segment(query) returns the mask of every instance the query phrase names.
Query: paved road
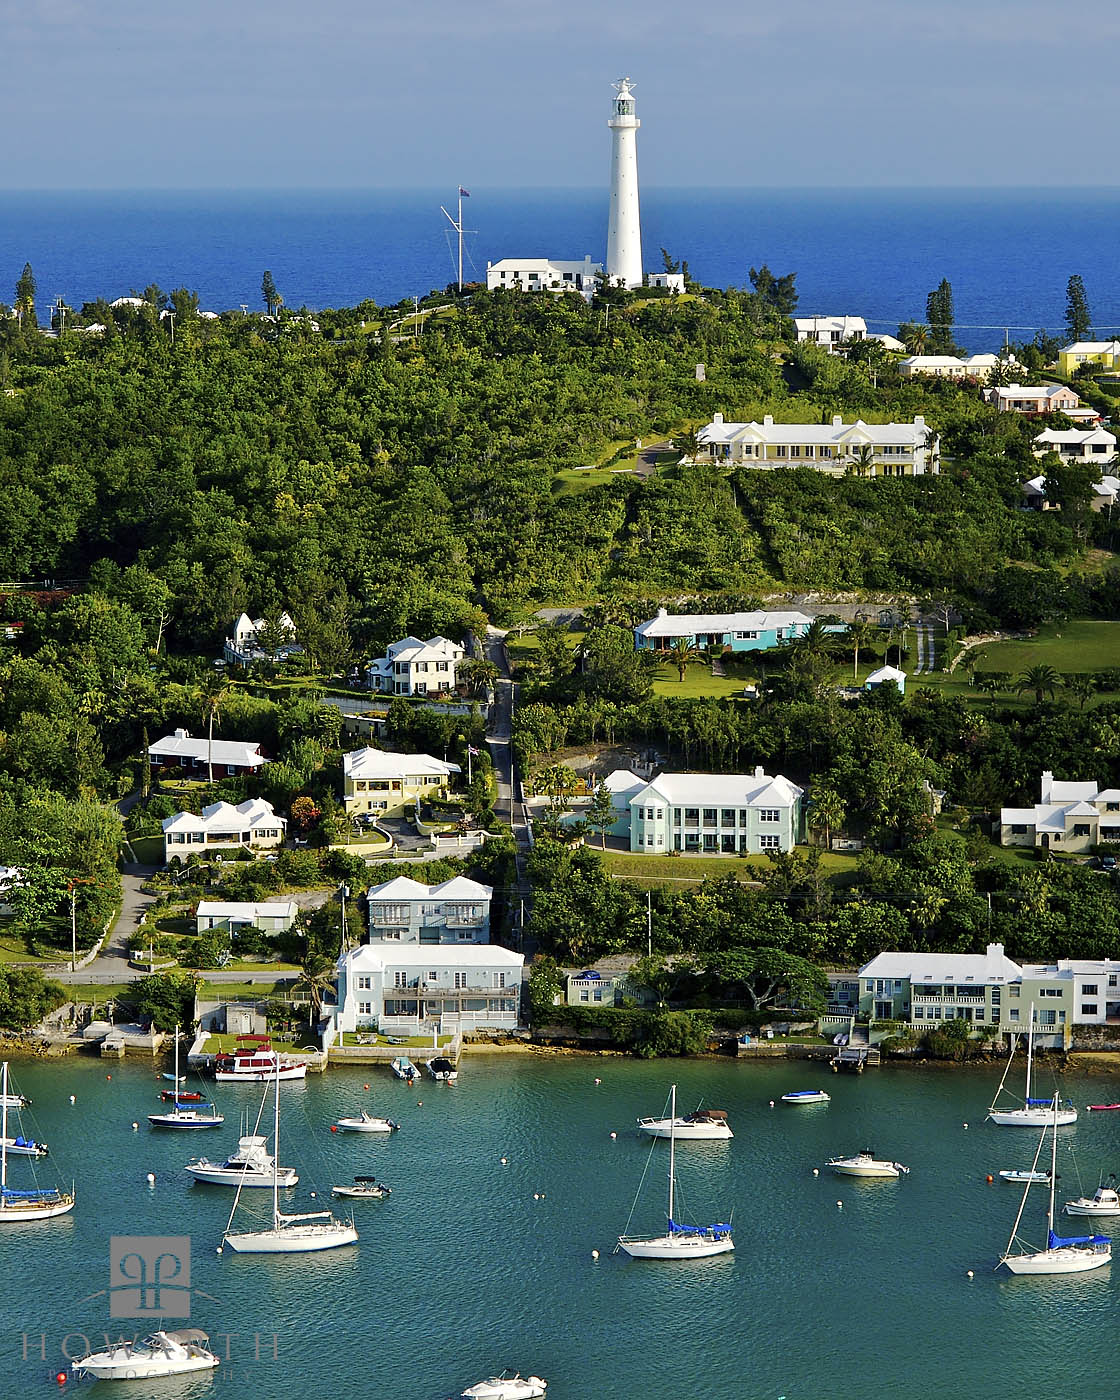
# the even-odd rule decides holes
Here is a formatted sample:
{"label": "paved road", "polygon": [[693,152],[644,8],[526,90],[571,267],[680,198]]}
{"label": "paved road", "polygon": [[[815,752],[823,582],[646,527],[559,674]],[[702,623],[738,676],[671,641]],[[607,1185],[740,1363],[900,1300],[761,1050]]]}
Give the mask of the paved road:
{"label": "paved road", "polygon": [[526,809],[516,772],[512,742],[512,719],[518,688],[511,678],[504,632],[489,627],[484,645],[487,659],[497,666],[500,674],[495,687],[495,699],[490,708],[487,741],[494,767],[498,793],[497,808],[499,816],[510,822],[517,846],[517,866],[519,891],[527,897],[529,891],[524,869],[524,860],[530,848]]}
{"label": "paved road", "polygon": [[83,984],[125,982],[139,975],[135,969],[129,967],[128,941],[140,923],[144,912],[154,902],[154,896],[142,893],[141,886],[154,871],[156,867],[133,864],[125,865],[122,877],[122,907],[99,957],[85,969],[76,973],[67,972],[53,975],[59,982]]}

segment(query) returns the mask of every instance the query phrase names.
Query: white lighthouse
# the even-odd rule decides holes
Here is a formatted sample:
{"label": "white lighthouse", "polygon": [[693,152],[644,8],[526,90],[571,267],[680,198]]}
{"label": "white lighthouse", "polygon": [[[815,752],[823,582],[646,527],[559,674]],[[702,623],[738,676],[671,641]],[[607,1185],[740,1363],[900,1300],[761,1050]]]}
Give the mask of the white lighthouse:
{"label": "white lighthouse", "polygon": [[641,122],[636,116],[630,78],[623,78],[614,84],[616,95],[612,117],[608,120],[612,141],[606,276],[611,283],[631,288],[641,286],[643,279],[636,149],[636,134]]}

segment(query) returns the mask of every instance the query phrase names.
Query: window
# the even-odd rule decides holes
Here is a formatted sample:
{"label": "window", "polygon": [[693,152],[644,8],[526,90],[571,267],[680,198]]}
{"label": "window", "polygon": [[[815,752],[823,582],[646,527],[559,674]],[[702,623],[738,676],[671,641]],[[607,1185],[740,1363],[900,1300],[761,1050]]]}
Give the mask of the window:
{"label": "window", "polygon": [[1081,990],[1082,996],[1098,996],[1098,984],[1089,984],[1087,983],[1082,986]]}
{"label": "window", "polygon": [[695,827],[699,826],[699,821],[700,809],[690,807],[684,809],[684,823],[686,827]]}
{"label": "window", "polygon": [[736,809],[722,809],[721,814],[721,824],[725,826],[736,826]]}
{"label": "window", "polygon": [[454,989],[459,990],[466,988],[468,984],[468,974],[464,971],[456,971],[454,974]]}
{"label": "window", "polygon": [[589,1002],[590,998],[590,994],[588,988],[582,988],[580,991],[580,1002]]}
{"label": "window", "polygon": [[1038,1024],[1051,1027],[1055,1025],[1057,1021],[1057,1014],[1055,1010],[1049,1009],[1043,1009],[1038,1014]]}
{"label": "window", "polygon": [[494,989],[504,989],[506,985],[506,974],[503,972],[496,972],[492,974],[492,984]]}
{"label": "window", "polygon": [[780,819],[780,811],[777,809],[759,809],[758,816],[760,822],[777,823]]}
{"label": "window", "polygon": [[1062,988],[1043,987],[1039,989],[1039,993],[1040,997],[1060,998],[1062,995]]}
{"label": "window", "polygon": [[1019,835],[1024,835],[1028,833],[1029,829],[1026,824],[1011,824],[1011,830],[1012,834]]}
{"label": "window", "polygon": [[714,827],[717,823],[717,809],[713,808],[705,808],[703,811],[703,825],[706,827]]}
{"label": "window", "polygon": [[1009,1012],[1009,1020],[1012,1022],[1018,1022],[1020,1018],[1020,1013],[1018,1008],[1011,1008]]}
{"label": "window", "polygon": [[602,989],[598,987],[594,989],[593,1000],[596,1002],[602,1002],[603,996]]}
{"label": "window", "polygon": [[372,1003],[368,1001],[363,1001],[358,1003],[358,1015],[372,1015]]}
{"label": "window", "polygon": [[356,986],[358,990],[370,990],[372,986],[372,981],[370,975],[362,975],[357,977],[356,982]]}
{"label": "window", "polygon": [[775,447],[775,456],[778,458],[786,458],[788,455],[788,449],[785,445],[780,445]]}
{"label": "window", "polygon": [[1087,1003],[1081,1005],[1081,1017],[1098,1016],[1098,1005],[1095,1003]]}
{"label": "window", "polygon": [[394,971],[394,988],[406,988],[408,984],[408,976],[406,971]]}
{"label": "window", "polygon": [[778,835],[774,834],[764,834],[759,837],[760,845],[760,850],[776,850],[780,848],[780,839]]}

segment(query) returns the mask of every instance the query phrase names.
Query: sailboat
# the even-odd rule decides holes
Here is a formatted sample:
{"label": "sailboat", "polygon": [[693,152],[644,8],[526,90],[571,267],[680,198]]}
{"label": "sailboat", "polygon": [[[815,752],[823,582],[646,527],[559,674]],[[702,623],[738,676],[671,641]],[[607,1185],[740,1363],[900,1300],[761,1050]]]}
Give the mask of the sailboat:
{"label": "sailboat", "polygon": [[36,1188],[29,1190],[16,1190],[8,1186],[8,1115],[13,1099],[18,1100],[21,1096],[9,1094],[9,1065],[4,1061],[0,1075],[0,1222],[36,1221],[66,1214],[74,1209],[75,1199],[73,1192],[63,1192],[55,1188]]}
{"label": "sailboat", "polygon": [[1001,1109],[997,1105],[1014,1058],[1017,1037],[1013,1037],[1008,1063],[987,1116],[994,1124],[1008,1126],[1049,1127],[1055,1119],[1058,1126],[1077,1122],[1078,1112],[1070,1100],[1031,1098],[1033,1058],[1034,1007],[1032,1002],[1028,1027],[1025,1093],[1022,1107]]}
{"label": "sailboat", "polygon": [[1038,1163],[1049,1132],[1051,1139],[1051,1161],[1049,1179],[1049,1200],[1047,1216],[1047,1241],[1044,1248],[1036,1249],[1028,1246],[1015,1251],[1018,1232],[1033,1181],[1027,1182],[1007,1247],[1000,1260],[1012,1273],[1020,1275],[1047,1275],[1085,1272],[1109,1263],[1111,1259],[1111,1242],[1108,1236],[1096,1235],[1062,1238],[1054,1233],[1055,1205],[1057,1128],[1059,1124],[1059,1098],[1056,1093],[1051,1103],[1051,1120],[1042,1132],[1032,1167],[1032,1173],[1038,1171]]}
{"label": "sailboat", "polygon": [[[668,1205],[666,1234],[653,1237],[620,1236],[616,1247],[632,1257],[676,1260],[704,1258],[732,1251],[734,1247],[731,1223],[696,1226],[681,1225],[674,1218],[675,1166],[675,1129],[671,1127],[669,1135]],[[671,1086],[669,1119],[672,1124],[676,1119],[676,1084]]]}
{"label": "sailboat", "polygon": [[353,1222],[339,1221],[330,1211],[290,1214],[281,1213],[279,1202],[279,1094],[280,1074],[278,1061],[274,1081],[273,1190],[272,1228],[234,1233],[231,1229],[241,1196],[241,1185],[237,1193],[219,1252],[226,1246],[239,1253],[296,1253],[320,1251],[356,1243],[358,1238]]}
{"label": "sailboat", "polygon": [[[201,1095],[193,1095],[188,1098],[180,1095],[179,1056],[180,1029],[177,1025],[175,1036],[175,1060],[174,1089],[171,1095],[174,1104],[170,1110],[148,1115],[148,1120],[151,1126],[188,1129],[216,1127],[224,1123],[224,1115],[217,1111],[214,1104],[201,1101]],[[193,1106],[183,1106],[189,1102]]]}

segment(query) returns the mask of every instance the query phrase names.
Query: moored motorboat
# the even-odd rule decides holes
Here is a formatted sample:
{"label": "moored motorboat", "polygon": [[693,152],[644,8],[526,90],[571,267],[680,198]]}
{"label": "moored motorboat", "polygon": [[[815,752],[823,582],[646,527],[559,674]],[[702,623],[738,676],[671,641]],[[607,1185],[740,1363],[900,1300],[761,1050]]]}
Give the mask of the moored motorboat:
{"label": "moored motorboat", "polygon": [[332,1195],[355,1199],[383,1199],[392,1194],[391,1188],[370,1176],[356,1176],[352,1185],[341,1185],[332,1187]]}
{"label": "moored motorboat", "polygon": [[829,1159],[826,1165],[838,1174],[864,1178],[894,1179],[909,1173],[909,1168],[899,1163],[883,1159],[876,1159],[873,1148],[865,1148],[850,1156]]}
{"label": "moored motorboat", "polygon": [[672,1133],[677,1141],[702,1140],[730,1140],[733,1136],[726,1111],[697,1108],[691,1113],[673,1118],[641,1118],[637,1120],[640,1132],[649,1136],[667,1139]]}
{"label": "moored motorboat", "polygon": [[1002,1180],[1015,1184],[1022,1184],[1030,1182],[1044,1182],[1049,1180],[1049,1172],[1041,1170],[1021,1169],[1006,1169],[1000,1171],[999,1175]]}
{"label": "moored motorboat", "polygon": [[399,1129],[400,1125],[395,1121],[382,1117],[371,1115],[363,1109],[358,1115],[339,1118],[334,1126],[339,1130],[366,1133],[383,1133],[387,1134]]}
{"label": "moored motorboat", "polygon": [[124,1380],[157,1378],[213,1369],[219,1365],[219,1358],[209,1350],[209,1340],[205,1332],[192,1328],[174,1331],[157,1331],[141,1342],[121,1341],[99,1352],[92,1352],[73,1361],[71,1367],[76,1376],[86,1376],[96,1380]]}
{"label": "moored motorboat", "polygon": [[1083,1196],[1065,1203],[1064,1210],[1067,1215],[1087,1217],[1111,1217],[1120,1216],[1120,1196],[1115,1185],[1116,1178],[1113,1174],[1110,1178],[1111,1185],[1106,1186],[1102,1183],[1091,1197]]}
{"label": "moored motorboat", "polygon": [[264,1036],[237,1037],[241,1043],[232,1053],[219,1054],[214,1061],[215,1078],[220,1082],[271,1083],[278,1077],[282,1081],[306,1079],[307,1069],[306,1062],[278,1054],[272,1047],[270,1037]]}
{"label": "moored motorboat", "polygon": [[547,1382],[538,1376],[522,1377],[519,1373],[507,1371],[498,1376],[491,1377],[464,1390],[461,1394],[461,1400],[533,1400],[546,1394]]}
{"label": "moored motorboat", "polygon": [[[273,1187],[275,1159],[268,1151],[267,1137],[253,1134],[240,1137],[236,1152],[220,1163],[202,1158],[188,1164],[184,1169],[197,1180],[209,1184],[237,1187]],[[299,1179],[295,1170],[289,1167],[279,1167],[279,1184],[285,1188],[295,1186]]]}
{"label": "moored motorboat", "polygon": [[426,1067],[432,1078],[438,1081],[449,1083],[455,1083],[458,1073],[453,1062],[449,1058],[437,1056],[426,1062]]}
{"label": "moored motorboat", "polygon": [[800,1105],[826,1103],[831,1101],[829,1094],[822,1090],[815,1089],[792,1091],[781,1096],[781,1102],[789,1104]]}
{"label": "moored motorboat", "polygon": [[391,1062],[390,1067],[393,1073],[397,1078],[411,1082],[420,1077],[420,1071],[414,1063],[406,1056],[401,1055],[394,1058]]}
{"label": "moored motorboat", "polygon": [[20,1134],[13,1137],[5,1136],[0,1140],[0,1144],[9,1156],[23,1156],[39,1158],[49,1155],[49,1146],[45,1143],[39,1143]]}

